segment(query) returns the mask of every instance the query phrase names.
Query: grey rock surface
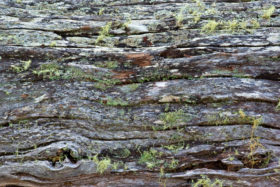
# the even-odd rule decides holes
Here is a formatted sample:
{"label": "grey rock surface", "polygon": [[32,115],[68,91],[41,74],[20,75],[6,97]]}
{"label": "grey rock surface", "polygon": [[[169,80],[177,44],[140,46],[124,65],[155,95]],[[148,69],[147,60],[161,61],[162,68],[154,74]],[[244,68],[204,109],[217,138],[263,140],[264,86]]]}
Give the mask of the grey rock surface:
{"label": "grey rock surface", "polygon": [[171,0],[49,0],[45,1],[33,0],[1,0],[0,5],[0,186],[16,185],[21,186],[94,186],[98,187],[157,186],[176,187],[218,183],[223,186],[250,187],[279,186],[280,176],[280,32],[280,0],[242,2],[230,0],[220,0],[214,5],[213,1]]}

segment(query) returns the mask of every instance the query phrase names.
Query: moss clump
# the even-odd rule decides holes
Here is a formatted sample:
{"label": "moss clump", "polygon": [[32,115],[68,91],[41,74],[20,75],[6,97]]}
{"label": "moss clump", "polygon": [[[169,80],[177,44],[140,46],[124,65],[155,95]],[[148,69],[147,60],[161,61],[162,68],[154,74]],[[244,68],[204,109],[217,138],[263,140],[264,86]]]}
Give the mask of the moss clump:
{"label": "moss clump", "polygon": [[130,91],[135,91],[140,85],[141,84],[133,83],[135,84],[130,84],[126,86],[128,87]]}
{"label": "moss clump", "polygon": [[21,64],[19,65],[11,65],[11,69],[15,72],[18,73],[28,70],[31,65],[32,61],[30,60],[26,61],[21,61]]}
{"label": "moss clump", "polygon": [[96,85],[95,83],[94,87],[101,90],[105,90],[113,86],[114,85],[118,84],[120,81],[117,79],[109,79],[111,78],[101,79],[95,78],[94,80],[96,81]]}
{"label": "moss clump", "polygon": [[260,22],[259,24],[258,20],[254,19],[253,18],[250,22],[252,26],[251,25],[252,29],[256,29],[260,28]]}
{"label": "moss clump", "polygon": [[217,30],[217,28],[219,25],[219,23],[214,20],[209,20],[211,21],[207,21],[209,22],[203,26],[201,30],[201,32],[209,34],[212,33]]}
{"label": "moss clump", "polygon": [[108,100],[107,101],[106,104],[110,106],[128,106],[128,102],[121,99],[122,98],[116,98],[114,99],[110,97],[106,99]]}
{"label": "moss clump", "polygon": [[96,44],[100,43],[102,41],[107,37],[109,36],[109,34],[112,24],[112,22],[108,22],[103,28],[102,26],[101,32],[100,30],[99,35],[97,39],[96,40]]}
{"label": "moss clump", "polygon": [[280,109],[280,98],[279,101],[276,107],[276,110],[279,111]]}
{"label": "moss clump", "polygon": [[182,25],[182,23],[184,19],[184,12],[186,7],[183,7],[183,9],[182,7],[177,15],[175,15],[176,22],[176,26],[181,27]]}
{"label": "moss clump", "polygon": [[192,23],[197,23],[199,22],[202,15],[206,15],[210,14],[214,12],[216,13],[216,11],[213,11],[213,8],[206,8],[206,7],[205,3],[199,0],[194,0],[194,1],[196,4],[196,6],[191,6],[187,4],[188,5],[183,6],[180,10],[175,16],[176,22],[176,26],[181,27],[185,16],[191,15],[193,16],[193,20]]}
{"label": "moss clump", "polygon": [[90,80],[94,80],[96,79],[93,75],[86,73],[81,69],[76,67],[66,67],[66,68],[56,63],[49,63],[47,64],[42,64],[38,69],[33,71],[33,75],[34,74],[38,76],[42,76],[44,80],[45,79],[55,80],[66,79],[75,79],[82,80],[86,79]]}
{"label": "moss clump", "polygon": [[109,158],[105,158],[101,160],[98,159],[98,155],[94,155],[92,159],[93,161],[97,166],[96,170],[98,173],[103,174],[111,165],[111,159]]}
{"label": "moss clump", "polygon": [[271,6],[271,7],[263,11],[263,13],[262,18],[266,19],[270,19],[272,15],[275,11],[276,7],[275,9],[275,6]]}
{"label": "moss clump", "polygon": [[51,47],[56,47],[57,44],[56,41],[52,41],[49,45]]}
{"label": "moss clump", "polygon": [[167,145],[163,146],[163,148],[168,149],[168,150],[173,152],[176,153],[180,150],[184,149],[184,144],[182,143],[177,143],[179,144],[175,144]]}
{"label": "moss clump", "polygon": [[130,150],[126,148],[124,149],[123,149],[119,152],[118,156],[121,158],[126,158],[130,156],[131,154]]}
{"label": "moss clump", "polygon": [[103,15],[105,9],[103,8],[101,8],[98,13],[99,16]]}
{"label": "moss clump", "polygon": [[179,120],[183,118],[183,114],[184,114],[183,110],[178,110],[174,112],[169,112],[162,115],[161,116],[161,120],[165,122],[167,124],[174,124],[179,121]]}
{"label": "moss clump", "polygon": [[160,160],[156,157],[160,157],[161,155],[161,153],[157,151],[156,150],[151,148],[149,151],[145,151],[142,153],[140,158],[138,162],[140,164],[144,164],[149,168],[151,169],[157,166],[159,166],[160,162]]}
{"label": "moss clump", "polygon": [[214,183],[213,181],[212,183],[211,179],[204,175],[201,175],[201,179],[198,179],[197,182],[196,182],[191,186],[194,187],[202,187],[200,186],[205,187],[223,187],[223,181],[219,180],[220,179],[215,179]]}
{"label": "moss clump", "polygon": [[86,79],[91,80],[95,80],[95,79],[94,75],[89,74],[84,72],[82,69],[74,67],[70,67],[66,68],[65,72],[62,77],[64,79],[76,79],[81,80]]}
{"label": "moss clump", "polygon": [[118,62],[116,61],[107,61],[105,62],[100,62],[95,65],[102,68],[114,69],[118,67]]}
{"label": "moss clump", "polygon": [[184,122],[190,120],[191,116],[190,118],[189,114],[185,114],[183,110],[182,109],[172,112],[165,113],[160,115],[160,120],[163,121],[164,125],[163,126],[163,130],[170,129],[168,128],[173,128],[173,127],[178,125],[179,123]]}
{"label": "moss clump", "polygon": [[226,23],[226,27],[228,31],[233,32],[234,32],[239,29],[239,22],[236,20],[231,20],[227,22]]}
{"label": "moss clump", "polygon": [[63,74],[63,70],[61,70],[61,67],[56,63],[50,63],[46,64],[42,64],[38,70],[34,70],[33,73],[39,76],[43,76],[44,80],[45,79],[55,80],[60,79]]}
{"label": "moss clump", "polygon": [[262,161],[256,156],[255,155],[255,151],[259,148],[264,148],[264,147],[260,142],[260,137],[256,137],[255,133],[258,127],[261,123],[262,122],[262,118],[256,118],[253,120],[253,124],[251,132],[249,146],[250,152],[248,156],[248,159],[247,164],[253,168],[256,165],[260,165]]}

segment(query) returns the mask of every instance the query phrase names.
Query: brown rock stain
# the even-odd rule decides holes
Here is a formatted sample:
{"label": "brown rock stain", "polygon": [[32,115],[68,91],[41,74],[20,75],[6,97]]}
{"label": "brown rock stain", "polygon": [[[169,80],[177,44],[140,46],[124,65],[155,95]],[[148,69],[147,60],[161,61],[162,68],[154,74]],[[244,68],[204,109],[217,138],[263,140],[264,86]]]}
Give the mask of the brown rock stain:
{"label": "brown rock stain", "polygon": [[23,94],[22,93],[21,98],[26,99],[30,96],[27,94]]}
{"label": "brown rock stain", "polygon": [[145,96],[142,100],[141,98],[141,103],[147,103],[151,101],[152,99],[153,101],[153,98],[149,96]]}
{"label": "brown rock stain", "polygon": [[142,67],[149,66],[151,65],[151,61],[153,58],[150,54],[142,53],[136,53],[134,54],[127,54],[125,55],[127,59],[132,61],[132,64]]}
{"label": "brown rock stain", "polygon": [[184,57],[184,53],[183,55],[181,51],[177,49],[170,48],[168,49],[167,49],[161,52],[160,55],[161,57],[168,58],[177,58]]}
{"label": "brown rock stain", "polygon": [[146,35],[144,38],[143,36],[143,40],[142,40],[145,46],[152,46],[153,44],[148,38]]}
{"label": "brown rock stain", "polygon": [[128,79],[130,76],[131,75],[135,73],[132,71],[114,71],[112,72],[116,74],[113,76],[113,78],[118,79]]}
{"label": "brown rock stain", "polygon": [[223,71],[233,71],[237,69],[237,67],[230,65],[226,67],[219,67],[218,70]]}
{"label": "brown rock stain", "polygon": [[222,53],[218,53],[217,56],[219,56],[224,57],[222,56],[227,57],[231,57],[233,55],[231,53],[221,52]]}
{"label": "brown rock stain", "polygon": [[81,26],[80,29],[84,31],[88,31],[92,29],[91,28],[89,25],[83,25],[85,26]]}

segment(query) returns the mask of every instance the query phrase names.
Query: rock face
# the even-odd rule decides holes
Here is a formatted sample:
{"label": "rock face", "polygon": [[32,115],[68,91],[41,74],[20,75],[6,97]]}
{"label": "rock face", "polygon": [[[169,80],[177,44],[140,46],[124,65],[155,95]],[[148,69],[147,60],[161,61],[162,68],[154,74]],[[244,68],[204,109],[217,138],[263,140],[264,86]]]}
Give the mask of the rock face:
{"label": "rock face", "polygon": [[213,1],[185,0],[31,0],[0,0],[0,182],[1,186],[109,186],[115,187],[140,186],[230,186],[277,187],[280,183],[280,29],[280,0],[242,2],[227,0],[220,0],[214,5]]}

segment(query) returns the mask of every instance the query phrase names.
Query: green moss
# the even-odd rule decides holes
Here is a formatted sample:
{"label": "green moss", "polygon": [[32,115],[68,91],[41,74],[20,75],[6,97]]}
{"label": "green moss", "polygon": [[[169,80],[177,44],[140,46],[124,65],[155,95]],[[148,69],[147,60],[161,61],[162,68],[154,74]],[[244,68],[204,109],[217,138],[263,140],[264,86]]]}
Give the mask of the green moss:
{"label": "green moss", "polygon": [[234,77],[243,78],[247,78],[248,76],[248,75],[241,73],[236,69],[233,71],[226,70],[222,70],[216,69],[218,70],[214,70],[210,72],[211,74],[218,75],[230,76]]}
{"label": "green moss", "polygon": [[263,162],[261,166],[261,168],[264,168],[268,166],[271,160],[273,155],[271,155],[273,154],[269,152],[266,156],[266,157]]}
{"label": "green moss", "polygon": [[157,158],[161,156],[161,153],[157,151],[156,150],[151,148],[149,151],[145,151],[142,153],[140,158],[138,162],[140,164],[144,164],[149,168],[151,169],[155,167],[159,166],[159,165],[161,161]]}
{"label": "green moss", "polygon": [[178,111],[164,113],[160,115],[160,120],[164,122],[163,130],[167,129],[172,128],[180,123],[189,121],[191,118],[192,117],[188,114],[184,113],[184,112],[181,108],[180,110],[176,110]]}
{"label": "green moss", "polygon": [[128,102],[121,99],[122,98],[116,98],[114,99],[110,97],[106,99],[108,100],[107,101],[106,104],[110,106],[128,106],[129,103]]}
{"label": "green moss", "polygon": [[200,12],[196,12],[196,11],[192,13],[193,18],[194,22],[195,23],[199,22],[202,14]]}
{"label": "green moss", "polygon": [[135,84],[130,84],[126,86],[128,87],[130,91],[135,91],[140,85],[141,84],[133,83]]}
{"label": "green moss", "polygon": [[252,29],[256,29],[260,28],[260,23],[257,21],[259,20],[253,19],[251,20],[250,21],[250,22],[252,26],[251,25]]}
{"label": "green moss", "polygon": [[182,25],[183,19],[184,21],[184,16],[183,12],[184,12],[186,7],[183,7],[183,9],[182,7],[177,15],[175,15],[176,22],[176,26],[181,27]]}
{"label": "green moss", "polygon": [[232,113],[232,116],[228,116],[221,112],[217,113],[219,114],[207,115],[207,120],[209,124],[222,125],[226,125],[236,123],[240,124],[244,123],[244,124],[248,123],[252,123],[253,122],[255,118],[247,115],[246,114],[241,108],[239,111]]}
{"label": "green moss", "polygon": [[202,10],[206,9],[204,8],[206,7],[204,2],[200,0],[192,0],[196,3],[197,7],[198,7]]}
{"label": "green moss", "polygon": [[167,145],[163,146],[163,147],[175,153],[179,152],[178,151],[183,149],[184,148],[184,144],[182,143],[180,143],[178,144]]}
{"label": "green moss", "polygon": [[207,21],[209,22],[203,26],[201,30],[201,32],[209,34],[212,33],[217,30],[217,28],[219,25],[219,23],[214,20],[209,20],[211,21]]}
{"label": "green moss", "polygon": [[121,161],[117,161],[119,162],[113,162],[112,167],[113,170],[116,170],[122,166],[125,167],[123,162]]}
{"label": "green moss", "polygon": [[279,101],[276,107],[276,110],[279,111],[280,109],[280,98]]}
{"label": "green moss", "polygon": [[160,119],[163,121],[165,122],[163,123],[170,124],[174,124],[178,122],[179,120],[183,118],[183,114],[184,114],[183,110],[178,110],[174,112],[163,113],[165,114],[161,115]]}
{"label": "green moss", "polygon": [[96,85],[95,83],[94,87],[101,90],[105,90],[121,82],[117,79],[109,78],[100,79],[96,77],[95,76]]}
{"label": "green moss", "polygon": [[121,28],[125,29],[128,28],[128,25],[131,24],[131,17],[129,17],[129,19],[128,17],[124,23],[123,23]]}
{"label": "green moss", "polygon": [[52,41],[49,46],[52,47],[56,47],[57,44],[56,41]]}
{"label": "green moss", "polygon": [[275,11],[276,10],[275,6],[271,6],[270,8],[266,9],[263,11],[263,15],[261,17],[265,19],[270,19],[272,15]]}
{"label": "green moss", "polygon": [[14,72],[18,73],[22,72],[22,70],[20,66],[12,65],[11,64],[11,68]]}
{"label": "green moss", "polygon": [[252,121],[252,125],[253,123],[250,137],[249,147],[250,151],[248,155],[248,160],[247,164],[253,168],[255,165],[259,165],[262,161],[263,160],[259,160],[259,158],[255,156],[255,151],[259,148],[264,148],[264,147],[260,142],[260,137],[257,137],[255,134],[256,131],[258,127],[261,123],[262,122],[262,118],[254,118],[253,122]]}
{"label": "green moss", "polygon": [[202,187],[200,186],[205,187],[223,187],[223,181],[219,180],[220,179],[215,179],[214,183],[213,181],[212,183],[211,179],[204,175],[201,175],[201,179],[198,179],[197,182],[193,183],[192,187]]}
{"label": "green moss", "polygon": [[95,164],[97,165],[97,169],[96,169],[98,173],[103,174],[111,165],[111,159],[109,158],[105,158],[101,160],[98,159],[98,155],[95,155],[92,159]]}
{"label": "green moss", "polygon": [[109,36],[109,34],[112,24],[112,22],[108,22],[103,28],[102,26],[100,33],[99,31],[99,35],[97,39],[96,40],[96,44],[98,44],[102,41],[107,37]]}
{"label": "green moss", "polygon": [[33,74],[44,77],[42,79],[59,80],[64,79],[69,80],[67,79],[87,80],[94,81],[97,83],[93,86],[99,89],[104,90],[120,82],[119,81],[118,79],[113,79],[109,77],[105,77],[104,75],[100,75],[104,79],[100,79],[98,75],[92,75],[94,74],[84,72],[83,70],[77,67],[64,67],[56,63],[50,63],[46,64],[42,64],[38,69],[33,71]]}
{"label": "green moss", "polygon": [[105,9],[103,8],[101,8],[98,13],[99,16],[103,15]]}
{"label": "green moss", "polygon": [[[185,136],[184,138],[184,133],[178,131],[178,130],[177,128],[177,132],[173,133],[168,139],[168,142],[172,142],[170,143],[175,142],[179,142],[180,140],[180,142],[184,140]],[[181,131],[180,128],[179,130]]]}
{"label": "green moss", "polygon": [[170,161],[166,167],[170,169],[174,169],[178,166],[179,162],[179,161],[173,158],[172,157],[171,163]]}
{"label": "green moss", "polygon": [[28,70],[31,65],[32,61],[30,60],[26,61],[21,61],[21,64],[19,65],[11,65],[11,69],[15,72],[18,73]]}
{"label": "green moss", "polygon": [[[220,22],[220,25],[227,31],[231,33],[246,31],[251,33],[254,31],[252,29],[257,29],[257,26],[253,24],[256,24],[256,20],[246,20],[234,19],[232,20],[228,20],[227,22],[223,21]],[[250,21],[251,23],[251,29],[249,27]]]}
{"label": "green moss", "polygon": [[[187,4],[188,5],[183,6],[180,10],[175,16],[176,22],[176,26],[181,27],[185,17],[186,16],[192,15],[193,17],[193,23],[197,23],[199,22],[202,15],[211,13],[210,8],[206,9],[206,7],[205,3],[199,0],[194,0],[194,1],[196,4],[196,6],[191,6]],[[204,14],[201,13],[203,12]],[[213,14],[213,11],[212,12]]]}
{"label": "green moss", "polygon": [[114,69],[118,67],[118,62],[116,61],[107,61],[105,62],[101,62],[94,64],[97,66],[103,68]]}
{"label": "green moss", "polygon": [[233,32],[234,32],[239,29],[239,24],[237,20],[228,20],[230,21],[226,22],[227,28],[228,31]]}
{"label": "green moss", "polygon": [[75,79],[82,80],[86,79],[91,80],[95,80],[95,76],[91,74],[85,73],[82,69],[75,67],[67,67],[64,74],[63,74],[62,78],[65,79]]}
{"label": "green moss", "polygon": [[126,149],[122,149],[118,155],[119,155],[119,157],[123,158],[127,158],[128,157],[132,154],[131,153],[129,149],[125,148]]}
{"label": "green moss", "polygon": [[42,64],[38,70],[34,70],[33,73],[39,76],[43,76],[44,79],[56,80],[61,79],[61,77],[63,74],[63,69],[62,71],[61,66],[56,63],[50,63],[46,64]]}

